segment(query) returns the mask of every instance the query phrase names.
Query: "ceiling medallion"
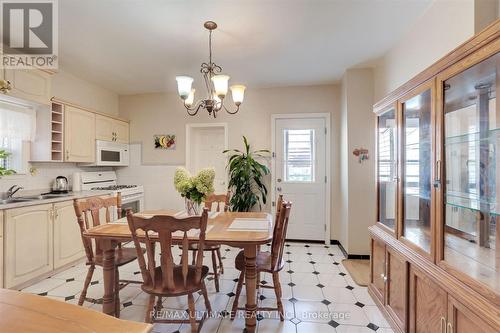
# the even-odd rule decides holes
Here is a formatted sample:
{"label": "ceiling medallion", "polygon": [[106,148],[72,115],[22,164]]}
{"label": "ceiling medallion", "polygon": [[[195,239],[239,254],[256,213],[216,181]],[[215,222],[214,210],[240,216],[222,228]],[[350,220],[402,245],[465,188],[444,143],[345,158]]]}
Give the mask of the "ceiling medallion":
{"label": "ceiling medallion", "polygon": [[188,76],[176,76],[179,95],[183,102],[188,114],[192,116],[196,115],[200,109],[206,109],[215,119],[217,112],[223,109],[230,114],[234,114],[238,112],[240,106],[243,101],[246,87],[242,85],[233,85],[230,87],[233,101],[237,107],[232,111],[228,110],[224,104],[224,100],[228,91],[228,86],[229,76],[222,74],[222,67],[216,64],[212,60],[212,32],[217,28],[217,24],[212,21],[206,21],[203,26],[209,31],[209,63],[202,63],[200,72],[202,73],[207,91],[207,98],[194,102],[195,89],[191,87],[194,79]]}

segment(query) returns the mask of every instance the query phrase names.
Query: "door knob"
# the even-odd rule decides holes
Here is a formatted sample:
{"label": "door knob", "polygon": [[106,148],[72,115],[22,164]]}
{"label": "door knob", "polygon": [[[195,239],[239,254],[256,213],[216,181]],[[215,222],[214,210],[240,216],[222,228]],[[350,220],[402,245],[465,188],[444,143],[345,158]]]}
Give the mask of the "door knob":
{"label": "door knob", "polygon": [[282,180],[283,179],[279,178],[278,177],[277,182],[281,182]]}
{"label": "door knob", "polygon": [[282,188],[280,187],[278,187],[276,188],[278,192],[281,192],[282,190]]}

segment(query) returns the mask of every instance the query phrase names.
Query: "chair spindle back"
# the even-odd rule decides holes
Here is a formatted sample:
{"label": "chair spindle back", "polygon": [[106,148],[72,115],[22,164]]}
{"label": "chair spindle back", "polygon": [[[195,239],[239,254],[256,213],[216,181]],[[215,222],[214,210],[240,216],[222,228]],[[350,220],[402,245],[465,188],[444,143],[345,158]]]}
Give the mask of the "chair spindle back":
{"label": "chair spindle back", "polygon": [[94,197],[86,199],[74,199],[74,205],[75,213],[77,218],[77,222],[79,226],[82,239],[88,262],[93,261],[94,256],[102,254],[102,249],[98,240],[96,243],[96,247],[94,251],[91,239],[85,238],[83,235],[84,231],[101,224],[100,214],[103,208],[105,211],[105,215],[106,223],[111,222],[111,209],[116,208],[118,219],[122,217],[121,200],[121,193],[118,193],[116,197]]}
{"label": "chair spindle back", "polygon": [[276,223],[273,232],[273,238],[271,248],[271,266],[274,270],[279,265],[282,260],[287,229],[292,203],[284,201],[281,205],[279,212],[279,216],[277,216]]}
{"label": "chair spindle back", "polygon": [[[174,268],[181,267],[182,279],[185,287],[188,279],[189,265],[188,255],[189,249],[189,240],[188,231],[192,229],[199,229],[199,234],[190,238],[196,238],[198,242],[191,240],[192,243],[197,243],[199,251],[198,251],[195,263],[195,282],[201,281],[203,261],[203,253],[208,217],[208,209],[204,208],[202,215],[178,219],[173,216],[163,215],[156,215],[150,218],[144,218],[133,214],[131,210],[127,210],[127,219],[137,253],[138,260],[143,280],[146,285],[153,285],[154,288],[161,287],[163,290],[172,291],[176,290],[176,284],[174,274]],[[182,234],[182,251],[180,263],[176,265],[172,252],[172,240],[175,232]],[[159,267],[161,271],[162,277],[161,282],[157,276],[158,272],[155,257],[155,240],[159,242],[161,251]],[[147,262],[140,245],[141,243],[145,243],[146,249]]]}
{"label": "chair spindle back", "polygon": [[229,202],[230,194],[229,192],[226,194],[210,194],[205,200],[205,207],[210,211],[211,211],[214,203],[216,203],[216,212],[220,212],[221,210],[221,205],[224,204],[224,212],[227,212],[229,208]]}

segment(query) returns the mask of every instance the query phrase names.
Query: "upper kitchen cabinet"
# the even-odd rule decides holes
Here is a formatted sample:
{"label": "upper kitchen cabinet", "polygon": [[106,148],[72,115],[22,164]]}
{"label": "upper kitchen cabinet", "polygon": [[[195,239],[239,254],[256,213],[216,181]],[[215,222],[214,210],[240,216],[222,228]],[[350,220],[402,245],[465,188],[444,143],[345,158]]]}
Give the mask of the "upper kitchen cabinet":
{"label": "upper kitchen cabinet", "polygon": [[438,83],[440,90],[440,120],[443,145],[440,153],[443,165],[443,180],[441,193],[442,208],[437,215],[440,220],[438,240],[440,247],[438,258],[440,265],[480,291],[485,286],[500,294],[500,250],[498,243],[500,232],[498,221],[500,209],[500,109],[496,102],[496,93],[499,81],[500,54],[485,50],[472,55],[451,67],[438,77]]}
{"label": "upper kitchen cabinet", "polygon": [[46,72],[36,69],[5,69],[5,79],[10,81],[12,88],[8,93],[8,95],[22,99],[36,102],[42,104],[48,105],[50,103],[51,95],[51,75]]}
{"label": "upper kitchen cabinet", "polygon": [[396,117],[397,113],[395,104],[382,110],[377,117],[377,190],[378,208],[377,206],[378,216],[377,221],[392,234],[395,235],[397,218],[397,188],[398,182],[397,169],[398,165],[397,154],[397,122]]}
{"label": "upper kitchen cabinet", "polygon": [[401,165],[402,185],[401,194],[402,226],[400,233],[401,239],[411,247],[432,259],[433,252],[432,243],[432,235],[433,225],[431,208],[432,191],[433,139],[433,120],[434,115],[433,100],[433,81],[428,81],[415,89],[401,99],[399,105],[402,120],[401,147]]}
{"label": "upper kitchen cabinet", "polygon": [[64,161],[69,162],[78,162],[91,163],[95,162],[95,154],[96,150],[95,146],[96,132],[96,114],[72,106],[66,105],[64,115],[64,142],[65,152]]}
{"label": "upper kitchen cabinet", "polygon": [[96,139],[99,140],[110,141],[129,144],[129,125],[127,122],[119,120],[113,118],[100,115],[96,115]]}

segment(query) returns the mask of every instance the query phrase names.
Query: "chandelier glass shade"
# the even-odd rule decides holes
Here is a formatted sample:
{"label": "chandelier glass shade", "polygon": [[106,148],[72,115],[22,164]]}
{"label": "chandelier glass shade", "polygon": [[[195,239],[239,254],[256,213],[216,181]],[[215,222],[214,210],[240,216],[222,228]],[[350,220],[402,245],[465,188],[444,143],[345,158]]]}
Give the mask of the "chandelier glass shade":
{"label": "chandelier glass shade", "polygon": [[[188,114],[192,116],[196,115],[200,109],[205,109],[215,118],[218,111],[224,109],[227,113],[232,114],[237,113],[244,98],[244,92],[246,87],[242,85],[233,85],[229,87],[229,76],[222,74],[222,67],[216,64],[212,60],[212,33],[217,27],[217,23],[208,20],[203,26],[209,31],[209,59],[208,63],[202,63],[200,71],[203,76],[205,85],[207,92],[206,98],[195,102],[195,90],[192,86],[194,79],[188,76],[176,76],[178,93],[183,102]],[[229,89],[231,90],[232,98],[235,105],[235,110],[229,110],[224,103]]]}

